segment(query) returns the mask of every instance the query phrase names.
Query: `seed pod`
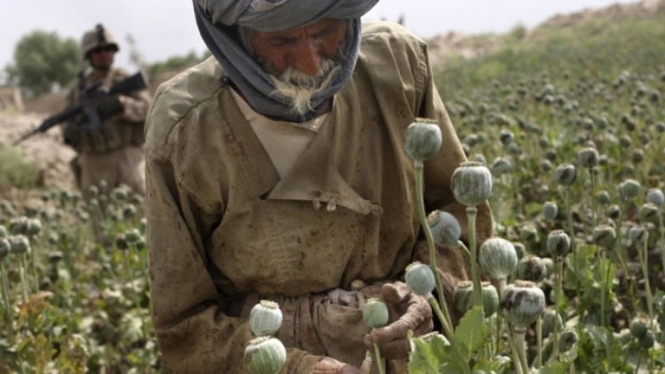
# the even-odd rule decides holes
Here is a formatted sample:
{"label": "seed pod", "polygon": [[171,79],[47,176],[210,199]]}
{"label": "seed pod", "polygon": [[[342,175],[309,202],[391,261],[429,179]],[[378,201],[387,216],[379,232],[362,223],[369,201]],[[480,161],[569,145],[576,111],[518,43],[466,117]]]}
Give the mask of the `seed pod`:
{"label": "seed pod", "polygon": [[598,151],[594,148],[590,147],[587,147],[580,150],[577,154],[578,164],[583,167],[590,168],[594,167],[598,165],[599,157]]}
{"label": "seed pod", "polygon": [[648,330],[647,324],[644,320],[637,318],[632,320],[629,327],[631,335],[636,339],[640,339],[644,336],[645,336]]}
{"label": "seed pod", "polygon": [[543,159],[540,164],[540,167],[543,172],[549,172],[552,168],[552,164],[550,160],[544,159]]}
{"label": "seed pod", "polygon": [[557,167],[555,171],[555,179],[559,185],[567,187],[572,185],[576,179],[576,169],[574,165],[567,163],[568,164],[563,164]]}
{"label": "seed pod", "polygon": [[389,311],[386,304],[382,300],[375,298],[370,298],[362,308],[362,313],[364,322],[372,329],[377,328],[383,327],[388,323],[389,319]]}
{"label": "seed pod", "polygon": [[430,297],[436,285],[435,276],[429,265],[426,265],[419,262],[415,262],[406,267],[405,281],[408,287],[415,294],[426,297]]}
{"label": "seed pod", "polygon": [[483,165],[487,164],[486,163],[486,160],[483,154],[475,154],[470,158],[471,160],[472,161],[477,162]]}
{"label": "seed pod", "polygon": [[499,157],[497,157],[492,163],[491,167],[492,173],[498,176],[500,175],[509,173],[512,169],[512,163],[507,159]]}
{"label": "seed pod", "polygon": [[114,188],[111,192],[111,197],[112,201],[116,201],[120,202],[126,200],[127,196],[127,192],[124,188],[118,187],[119,188]]}
{"label": "seed pod", "polygon": [[639,209],[638,215],[639,215],[640,222],[644,223],[648,223],[648,222],[652,223],[657,224],[659,223],[660,215],[659,208],[655,205],[651,203],[647,203],[642,205]]}
{"label": "seed pod", "polygon": [[477,136],[474,134],[469,134],[464,138],[463,143],[470,147],[472,147],[477,144]]}
{"label": "seed pod", "polygon": [[641,186],[640,183],[632,179],[628,179],[620,184],[619,188],[619,192],[621,197],[627,200],[632,200],[638,196],[640,191]]}
{"label": "seed pod", "polygon": [[544,338],[548,336],[554,331],[555,327],[560,330],[563,325],[563,321],[561,315],[557,313],[554,309],[549,309],[544,312],[542,319],[541,331]]}
{"label": "seed pod", "polygon": [[124,234],[120,233],[116,235],[115,241],[115,245],[117,249],[121,250],[125,250],[129,248],[129,244]]}
{"label": "seed pod", "polygon": [[0,224],[0,238],[7,238],[9,236],[8,233],[8,232],[5,226]]}
{"label": "seed pod", "polygon": [[555,230],[550,232],[547,239],[547,248],[550,254],[554,257],[565,257],[571,249],[571,240],[569,236],[562,230]]}
{"label": "seed pod", "polygon": [[614,220],[620,218],[621,214],[621,208],[616,204],[611,204],[607,209],[607,213],[608,217]]}
{"label": "seed pod", "polygon": [[546,272],[546,277],[553,275],[556,269],[555,268],[555,264],[553,259],[549,257],[544,257],[546,258],[541,258],[542,262],[545,264]]}
{"label": "seed pod", "polygon": [[131,230],[127,230],[124,234],[126,240],[128,244],[133,244],[139,241],[142,237],[138,229],[129,229]]}
{"label": "seed pod", "polygon": [[451,186],[456,200],[460,203],[468,207],[475,207],[484,202],[490,197],[492,188],[492,178],[488,168],[480,164],[472,162],[465,162],[456,168],[451,177]]}
{"label": "seed pod", "polygon": [[542,213],[545,219],[551,220],[555,220],[558,214],[558,207],[556,203],[548,201],[543,205],[542,209]]}
{"label": "seed pod", "polygon": [[507,285],[503,292],[501,300],[501,306],[502,312],[505,318],[518,328],[525,328],[529,325],[537,320],[539,316],[543,313],[545,305],[545,297],[543,291],[531,282],[518,280],[513,283]]}
{"label": "seed pod", "polygon": [[416,122],[414,122],[407,127],[405,135],[405,146],[407,154],[415,161],[421,163],[438,152],[442,143],[442,136],[441,131],[436,121],[430,119],[416,118]]}
{"label": "seed pod", "polygon": [[533,243],[538,241],[538,233],[537,228],[530,224],[527,224],[521,228],[520,234],[521,240],[527,243]]}
{"label": "seed pod", "polygon": [[663,133],[665,132],[665,123],[661,122],[659,122],[654,125],[654,126],[657,132],[662,134]]}
{"label": "seed pod", "polygon": [[454,289],[453,294],[453,304],[455,309],[458,313],[463,314],[473,305],[473,283],[470,281],[460,281]]}
{"label": "seed pod", "polygon": [[35,236],[39,234],[41,232],[42,228],[42,224],[40,220],[36,218],[31,218],[33,219],[28,219],[26,227],[26,235],[31,236]]}
{"label": "seed pod", "polygon": [[525,245],[519,242],[514,242],[512,243],[515,249],[518,260],[518,261],[525,257],[526,252],[526,248]]}
{"label": "seed pod", "polygon": [[499,298],[497,290],[491,283],[487,282],[482,282],[482,289],[481,296],[482,294],[483,307],[485,318],[489,318],[497,312],[499,304]]}
{"label": "seed pod", "polygon": [[428,214],[427,221],[435,243],[442,246],[452,246],[457,247],[459,244],[459,240],[462,232],[461,227],[457,219],[451,214],[440,210],[436,210]]}
{"label": "seed pod", "polygon": [[134,243],[134,245],[137,250],[141,250],[145,249],[147,244],[145,238],[141,237],[139,240]]}
{"label": "seed pod", "polygon": [[[453,304],[456,311],[462,315],[472,308],[474,306],[473,295],[473,283],[470,281],[462,281],[458,283],[453,292]],[[485,318],[489,318],[497,312],[499,303],[499,297],[496,288],[489,282],[482,282],[481,294]]]}
{"label": "seed pod", "polygon": [[631,242],[635,245],[641,245],[645,243],[647,241],[648,237],[648,231],[642,226],[634,226],[630,228],[628,232],[628,236]]}
{"label": "seed pod", "polygon": [[545,151],[545,158],[550,161],[553,162],[556,160],[557,156],[557,151],[554,149],[549,149]]}
{"label": "seed pod", "polygon": [[601,247],[607,248],[611,248],[614,244],[616,240],[616,232],[612,226],[606,225],[601,225],[593,228],[592,238],[593,242],[597,245]]}
{"label": "seed pod", "polygon": [[519,156],[523,154],[523,150],[522,149],[519,145],[515,143],[512,143],[507,146],[507,150],[509,154],[515,156]]}
{"label": "seed pod", "polygon": [[125,220],[128,220],[134,218],[137,214],[137,209],[134,205],[130,204],[128,204],[123,207],[122,215]]}
{"label": "seed pod", "polygon": [[634,149],[631,153],[631,160],[634,164],[638,164],[642,162],[644,159],[644,151],[640,149]]}
{"label": "seed pod", "polygon": [[610,203],[611,199],[609,194],[607,191],[603,190],[601,192],[600,190],[596,196],[597,201],[602,205],[606,205]]}
{"label": "seed pod", "polygon": [[28,222],[28,218],[24,216],[13,218],[12,218],[9,223],[9,231],[14,235],[19,235],[26,234]]}
{"label": "seed pod", "polygon": [[10,253],[11,249],[11,245],[8,239],[6,238],[0,238],[0,261],[1,261]]}
{"label": "seed pod", "polygon": [[514,141],[514,135],[511,131],[504,129],[503,128],[500,132],[499,138],[501,142],[504,146],[506,146],[510,144]]}
{"label": "seed pod", "polygon": [[275,302],[267,300],[262,300],[255,305],[250,312],[249,322],[252,333],[256,336],[269,336],[274,334],[278,331],[282,324],[283,316],[278,304]]}
{"label": "seed pod", "polygon": [[479,248],[478,259],[479,265],[482,270],[492,280],[507,279],[514,271],[518,261],[516,252],[513,245],[510,241],[496,237],[485,240]]}
{"label": "seed pod", "polygon": [[49,258],[48,259],[49,263],[54,265],[61,261],[62,260],[64,256],[63,256],[62,252],[56,251],[49,254]]}
{"label": "seed pod", "polygon": [[251,340],[245,350],[244,357],[245,364],[250,374],[277,374],[285,364],[287,356],[285,347],[279,339],[263,336]]}
{"label": "seed pod", "polygon": [[85,223],[89,221],[89,216],[87,212],[80,210],[76,213],[78,217],[81,222]]}
{"label": "seed pod", "polygon": [[90,186],[88,190],[88,194],[89,194],[91,198],[96,198],[99,194],[99,189],[97,186],[93,185],[94,186]]}
{"label": "seed pod", "polygon": [[560,353],[565,353],[571,350],[578,342],[578,337],[577,332],[573,330],[568,329],[561,332],[559,338],[558,347]]}
{"label": "seed pod", "polygon": [[528,255],[519,261],[516,267],[516,274],[517,278],[522,280],[534,282],[539,282],[543,280],[548,275],[548,271],[544,262],[542,258],[532,255]]}
{"label": "seed pod", "polygon": [[30,244],[28,238],[23,235],[17,235],[13,236],[8,237],[11,247],[11,253],[17,254],[26,253],[30,253],[31,247],[30,249]]}
{"label": "seed pod", "polygon": [[665,202],[665,197],[661,189],[655,188],[653,188],[648,191],[646,198],[646,202],[653,204],[658,208],[662,208]]}
{"label": "seed pod", "polygon": [[147,230],[147,219],[145,218],[141,218],[141,219],[139,222],[139,231],[143,234],[145,234]]}
{"label": "seed pod", "polygon": [[639,339],[639,343],[641,347],[645,349],[649,349],[653,347],[655,342],[655,336],[653,332],[649,331],[647,331],[645,335],[641,338]]}

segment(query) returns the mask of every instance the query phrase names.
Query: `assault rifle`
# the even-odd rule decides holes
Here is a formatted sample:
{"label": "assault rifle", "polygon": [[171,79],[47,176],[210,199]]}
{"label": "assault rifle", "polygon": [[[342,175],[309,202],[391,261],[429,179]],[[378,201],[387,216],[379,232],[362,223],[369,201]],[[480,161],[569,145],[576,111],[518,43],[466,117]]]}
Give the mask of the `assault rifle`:
{"label": "assault rifle", "polygon": [[88,119],[90,128],[98,128],[102,126],[103,121],[122,111],[122,105],[108,105],[103,108],[99,108],[100,104],[106,100],[117,98],[117,95],[124,94],[143,89],[147,87],[147,81],[142,71],[126,78],[112,86],[108,91],[102,90],[97,90],[99,84],[86,91],[90,91],[88,94],[84,95],[80,102],[66,108],[62,111],[45,119],[37,128],[17,139],[14,143],[15,146],[35,134],[45,132],[56,125],[82,113],[86,115]]}

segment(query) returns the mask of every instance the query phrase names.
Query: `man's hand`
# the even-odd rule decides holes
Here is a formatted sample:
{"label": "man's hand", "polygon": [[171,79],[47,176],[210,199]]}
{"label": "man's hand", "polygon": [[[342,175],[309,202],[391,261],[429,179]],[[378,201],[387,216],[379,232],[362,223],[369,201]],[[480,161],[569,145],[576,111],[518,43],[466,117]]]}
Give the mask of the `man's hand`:
{"label": "man's hand", "polygon": [[311,374],[363,374],[360,370],[354,367],[331,358],[328,357],[324,358],[316,364]]}
{"label": "man's hand", "polygon": [[383,284],[382,291],[382,296],[390,311],[390,324],[384,327],[375,329],[365,337],[365,346],[373,351],[375,341],[379,344],[382,357],[388,359],[403,359],[407,357],[410,350],[410,344],[407,337],[407,331],[411,329],[416,337],[432,331],[433,327],[432,311],[428,302],[424,297],[411,293],[405,283],[401,282]]}

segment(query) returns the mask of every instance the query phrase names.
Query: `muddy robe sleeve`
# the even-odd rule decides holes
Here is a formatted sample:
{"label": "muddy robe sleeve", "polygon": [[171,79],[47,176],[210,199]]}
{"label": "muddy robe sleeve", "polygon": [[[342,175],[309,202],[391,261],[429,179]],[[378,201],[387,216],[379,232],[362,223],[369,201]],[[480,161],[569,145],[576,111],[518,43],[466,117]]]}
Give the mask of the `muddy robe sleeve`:
{"label": "muddy robe sleeve", "polygon": [[[169,367],[177,373],[245,373],[243,357],[245,348],[252,337],[247,318],[237,318],[226,315],[219,308],[223,301],[207,269],[207,261],[202,242],[202,233],[209,231],[214,224],[213,219],[196,204],[193,197],[196,191],[192,191],[177,177],[177,161],[172,157],[174,146],[168,139],[176,124],[170,125],[166,114],[171,108],[164,108],[157,93],[153,108],[146,122],[148,138],[146,144],[146,177],[147,195],[146,204],[148,224],[150,285],[151,289],[152,317],[160,350]],[[296,349],[287,349],[288,357],[287,365],[280,373],[308,373],[321,358]]]}
{"label": "muddy robe sleeve", "polygon": [[[468,244],[468,229],[465,207],[455,200],[451,187],[451,175],[459,164],[466,161],[462,146],[445,108],[441,98],[434,84],[432,71],[427,54],[427,46],[423,45],[422,50],[423,56],[421,61],[425,65],[419,70],[425,74],[421,79],[416,80],[423,82],[418,117],[437,119],[441,129],[443,142],[440,151],[434,156],[425,162],[424,177],[425,190],[424,192],[426,209],[428,213],[436,209],[445,211],[455,216],[459,222],[462,229],[462,241]],[[468,279],[469,271],[469,263],[460,249],[437,246],[438,253],[437,264],[444,287],[448,305],[452,305],[452,292],[457,283],[461,280]],[[488,202],[478,206],[476,225],[476,242],[478,246],[492,235],[492,218]],[[425,263],[429,263],[429,251],[425,240],[419,240],[415,252],[416,259]]]}

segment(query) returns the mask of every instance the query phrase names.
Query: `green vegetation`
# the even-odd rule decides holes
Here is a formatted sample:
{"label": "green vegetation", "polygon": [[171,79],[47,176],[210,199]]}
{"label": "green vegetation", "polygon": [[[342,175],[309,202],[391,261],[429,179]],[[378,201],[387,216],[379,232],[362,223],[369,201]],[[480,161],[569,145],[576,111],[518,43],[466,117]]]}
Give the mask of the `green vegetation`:
{"label": "green vegetation", "polygon": [[4,145],[0,147],[0,191],[4,190],[10,187],[15,187],[21,189],[28,189],[35,188],[38,180],[38,169],[36,165],[30,161],[26,159],[25,155],[17,148]]}
{"label": "green vegetation", "polygon": [[466,60],[453,56],[445,62],[445,70],[438,75],[438,82],[444,97],[457,96],[459,91],[470,93],[476,88],[481,89],[491,82],[512,83],[525,77],[547,74],[553,79],[560,79],[567,75],[576,79],[592,79],[616,77],[625,70],[630,70],[636,73],[654,73],[655,69],[662,68],[665,63],[665,12],[652,18],[644,19],[630,18],[621,22],[617,22],[611,19],[593,19],[574,26],[560,27],[540,27],[524,38],[520,38],[521,33],[519,27],[503,38],[498,51],[488,56],[471,60]]}
{"label": "green vegetation", "polygon": [[182,56],[175,56],[170,58],[165,61],[152,64],[148,66],[148,70],[151,75],[156,75],[161,73],[180,70],[184,70],[185,68],[190,67],[201,62],[211,55],[207,52],[203,53],[200,57],[194,52],[190,52],[189,54]]}
{"label": "green vegetation", "polygon": [[54,88],[64,87],[73,82],[81,66],[78,42],[73,39],[59,37],[57,33],[38,30],[24,36],[16,45],[14,55],[14,64],[6,67],[6,72],[9,83],[19,86],[26,97],[34,97],[49,92]]}

